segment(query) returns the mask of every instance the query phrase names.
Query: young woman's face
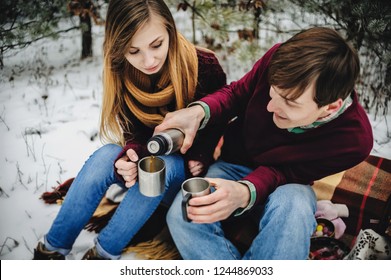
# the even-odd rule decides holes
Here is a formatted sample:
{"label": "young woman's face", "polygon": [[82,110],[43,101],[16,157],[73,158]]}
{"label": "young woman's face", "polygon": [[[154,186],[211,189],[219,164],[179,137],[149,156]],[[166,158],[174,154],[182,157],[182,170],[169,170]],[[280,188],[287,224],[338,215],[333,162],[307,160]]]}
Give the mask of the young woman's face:
{"label": "young woman's face", "polygon": [[269,94],[271,98],[267,106],[267,110],[273,114],[273,120],[277,127],[284,129],[297,127],[311,124],[318,119],[328,115],[328,106],[319,107],[313,99],[315,87],[311,84],[300,97],[294,100],[290,100],[287,96],[289,96],[289,92],[282,90],[275,86],[271,86]]}
{"label": "young woman's face", "polygon": [[130,48],[126,50],[125,57],[130,64],[137,69],[146,74],[149,75],[156,73],[162,68],[167,58],[169,43],[169,35],[162,18],[158,16],[153,15],[147,23],[136,32],[131,40]]}

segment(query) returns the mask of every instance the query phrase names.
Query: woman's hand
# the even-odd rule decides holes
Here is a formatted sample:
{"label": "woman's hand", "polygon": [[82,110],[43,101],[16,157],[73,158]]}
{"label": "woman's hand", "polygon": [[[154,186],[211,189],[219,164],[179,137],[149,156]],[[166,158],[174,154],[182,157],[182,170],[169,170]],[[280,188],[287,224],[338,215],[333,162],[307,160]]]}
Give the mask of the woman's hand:
{"label": "woman's hand", "polygon": [[188,167],[190,171],[190,172],[193,176],[197,176],[201,174],[204,170],[204,166],[202,162],[194,160],[189,160],[188,163]]}
{"label": "woman's hand", "polygon": [[132,187],[136,182],[138,173],[137,168],[137,162],[139,158],[137,154],[133,149],[130,149],[126,151],[126,155],[122,157],[115,162],[115,166],[117,169],[117,173],[122,176],[125,182],[125,186],[128,188]]}

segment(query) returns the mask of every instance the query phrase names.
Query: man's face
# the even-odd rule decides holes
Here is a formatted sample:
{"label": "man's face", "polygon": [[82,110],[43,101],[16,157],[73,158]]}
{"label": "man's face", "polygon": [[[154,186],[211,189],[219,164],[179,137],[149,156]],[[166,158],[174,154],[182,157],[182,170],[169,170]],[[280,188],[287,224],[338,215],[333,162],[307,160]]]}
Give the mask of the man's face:
{"label": "man's face", "polygon": [[273,120],[277,127],[284,129],[308,125],[312,123],[318,119],[328,115],[327,106],[318,107],[313,98],[315,90],[313,84],[311,84],[300,97],[294,100],[289,98],[289,90],[282,90],[275,86],[271,86],[269,93],[271,98],[267,106],[267,110],[273,114]]}

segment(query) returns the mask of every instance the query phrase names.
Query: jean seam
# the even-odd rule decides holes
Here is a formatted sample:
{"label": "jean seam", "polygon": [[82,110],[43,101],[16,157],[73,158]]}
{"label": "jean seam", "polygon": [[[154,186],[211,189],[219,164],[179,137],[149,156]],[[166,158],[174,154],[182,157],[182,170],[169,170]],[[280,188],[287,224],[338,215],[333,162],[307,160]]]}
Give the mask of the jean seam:
{"label": "jean seam", "polygon": [[[105,227],[105,228],[109,228],[113,222],[111,221],[115,220],[114,218],[116,217],[121,209],[125,207],[123,201],[120,202],[118,206],[113,215],[110,219],[108,223]],[[150,211],[150,213],[148,217],[144,220],[144,224],[140,226],[140,230],[145,223],[146,223],[156,210],[161,202],[163,197],[166,192],[166,190],[164,193],[158,196],[159,198],[160,196],[160,201],[153,210],[154,211]],[[102,249],[109,254],[114,256],[118,256],[110,253],[105,249],[103,247],[99,241],[100,234],[97,238],[97,240],[99,243]],[[137,233],[137,232],[128,240],[130,241]],[[154,197],[155,200],[158,197]]]}
{"label": "jean seam", "polygon": [[[230,253],[235,260],[238,260],[237,256],[234,253],[231,246],[233,246],[234,247],[227,238],[226,238],[225,235],[221,236],[224,242],[228,252]],[[215,223],[214,226],[214,233],[216,236],[220,236],[219,232],[223,232],[220,223]]]}

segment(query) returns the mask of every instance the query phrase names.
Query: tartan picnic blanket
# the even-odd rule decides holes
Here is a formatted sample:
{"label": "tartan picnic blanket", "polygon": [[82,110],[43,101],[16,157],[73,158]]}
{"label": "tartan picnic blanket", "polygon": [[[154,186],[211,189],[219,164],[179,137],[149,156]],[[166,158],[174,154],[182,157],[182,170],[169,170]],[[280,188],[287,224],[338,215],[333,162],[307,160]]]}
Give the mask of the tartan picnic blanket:
{"label": "tartan picnic blanket", "polygon": [[[391,160],[371,155],[366,160],[352,168],[314,182],[313,187],[318,200],[329,200],[335,203],[348,205],[349,217],[342,218],[346,225],[346,233],[357,236],[361,229],[371,229],[391,239],[391,228],[390,224],[391,214]],[[175,247],[167,229],[165,222],[166,207],[160,205],[157,211],[132,240],[124,252],[133,252],[149,259],[181,259]],[[249,223],[245,220],[240,220],[233,223],[226,223],[222,225],[227,232],[227,237],[237,246],[240,251],[245,250],[250,244],[258,229],[254,222]],[[118,204],[104,198],[85,228],[86,230],[98,232],[108,223]],[[73,177],[55,187],[52,192],[46,192],[40,197],[48,204],[61,203],[73,181]]]}
{"label": "tartan picnic blanket", "polygon": [[391,161],[387,159],[371,155],[366,160],[352,168],[314,182],[313,187],[317,195],[318,199],[325,199],[330,200],[334,203],[338,203],[347,205],[349,212],[349,217],[343,219],[347,226],[346,232],[357,237],[361,229],[374,229],[378,234],[391,236],[390,222],[391,216]]}

